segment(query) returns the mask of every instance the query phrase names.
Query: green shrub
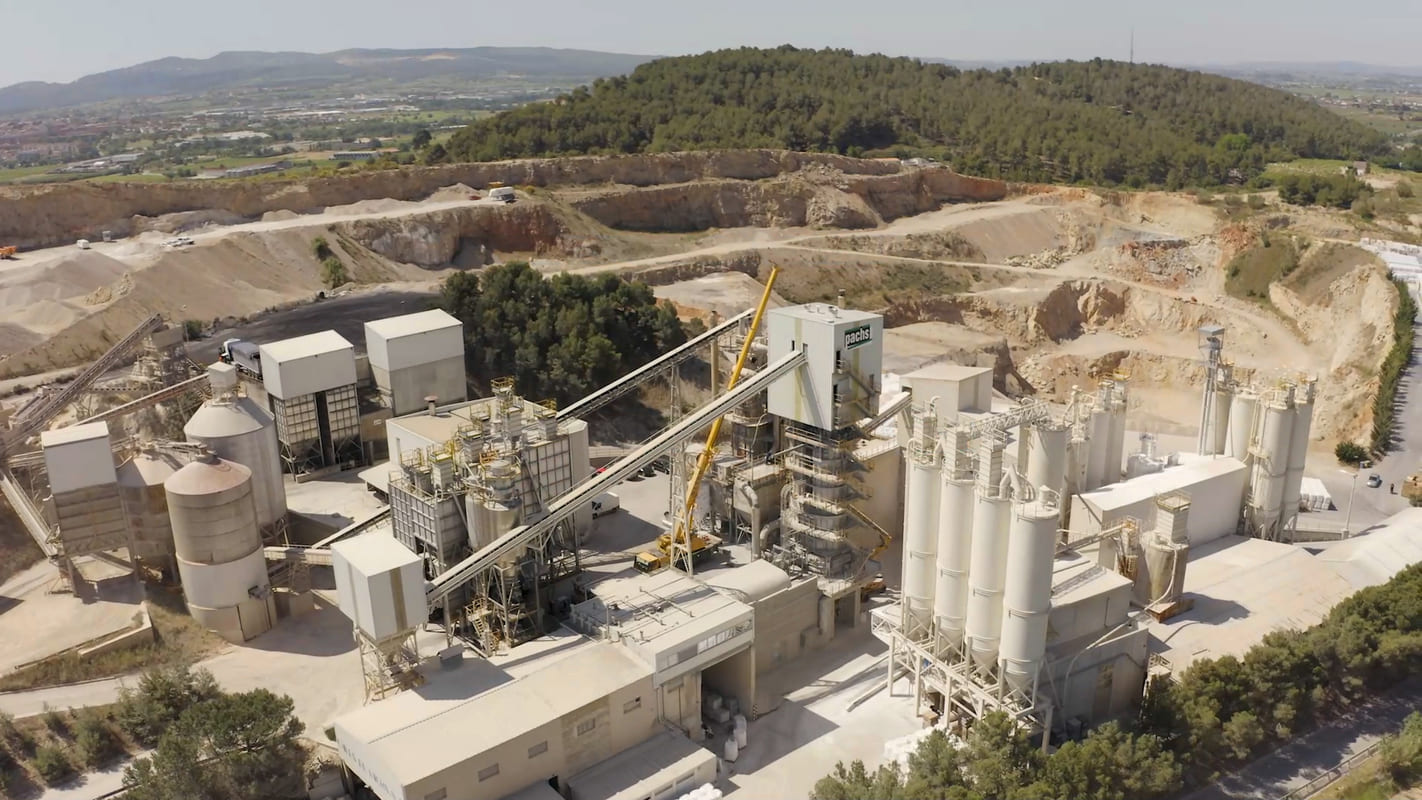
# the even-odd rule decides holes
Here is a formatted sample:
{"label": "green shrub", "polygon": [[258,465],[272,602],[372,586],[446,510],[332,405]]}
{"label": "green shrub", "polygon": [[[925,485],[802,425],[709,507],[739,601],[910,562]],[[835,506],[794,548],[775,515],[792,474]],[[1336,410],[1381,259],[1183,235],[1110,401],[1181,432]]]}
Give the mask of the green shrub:
{"label": "green shrub", "polygon": [[54,785],[73,775],[74,768],[63,748],[55,743],[39,746],[31,763],[47,784]]}
{"label": "green shrub", "polygon": [[1414,195],[1414,189],[1409,181],[1404,180],[1399,182],[1396,188],[1397,195],[1402,198],[1412,198]]}
{"label": "green shrub", "polygon": [[1265,208],[1266,202],[1262,196],[1257,194],[1252,194],[1248,196],[1247,205],[1254,210],[1259,210]]}
{"label": "green shrub", "polygon": [[1351,441],[1342,441],[1337,444],[1335,448],[1335,456],[1340,463],[1353,465],[1357,465],[1367,457],[1367,450],[1361,445]]}
{"label": "green shrub", "polygon": [[185,340],[196,340],[202,338],[204,331],[204,325],[200,320],[192,319],[188,319],[183,322]]}
{"label": "green shrub", "polygon": [[351,281],[343,263],[333,255],[322,260],[322,279],[326,286],[333,289]]}
{"label": "green shrub", "polygon": [[66,736],[68,733],[68,727],[64,718],[58,711],[52,708],[47,703],[43,705],[42,719],[46,727],[57,736]]}
{"label": "green shrub", "polygon": [[93,768],[101,766],[121,752],[120,743],[108,725],[106,720],[98,713],[93,711],[84,711],[79,713],[75,721],[75,747],[79,756],[87,766]]}
{"label": "green shrub", "polygon": [[219,690],[210,673],[203,670],[191,671],[186,665],[168,668],[158,668],[144,673],[136,690],[125,687],[121,690],[116,716],[119,727],[141,744],[148,747],[155,746],[162,735],[189,707],[218,695]]}

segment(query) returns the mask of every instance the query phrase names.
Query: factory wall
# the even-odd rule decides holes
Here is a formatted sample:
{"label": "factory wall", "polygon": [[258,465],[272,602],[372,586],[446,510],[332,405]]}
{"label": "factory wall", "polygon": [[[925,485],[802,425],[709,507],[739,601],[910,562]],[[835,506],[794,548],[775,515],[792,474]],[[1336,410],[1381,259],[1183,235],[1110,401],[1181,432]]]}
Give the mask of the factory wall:
{"label": "factory wall", "polygon": [[676,726],[699,740],[702,711],[702,672],[692,672],[662,684],[656,688],[658,713],[662,719]]}
{"label": "factory wall", "polygon": [[1099,635],[1125,621],[1130,609],[1133,587],[1130,581],[1122,577],[1118,585],[1110,590],[1092,594],[1075,602],[1060,605],[1054,604],[1049,615],[1049,627],[1055,641],[1069,641],[1094,634]]}
{"label": "factory wall", "polygon": [[[660,730],[650,675],[646,676],[601,699],[569,713],[554,721],[483,752],[472,754],[465,760],[438,773],[403,786],[403,797],[414,800],[442,796],[447,800],[486,800],[511,794],[535,782],[558,776],[563,779],[649,739]],[[495,767],[498,772],[480,781],[480,773]],[[580,735],[577,728],[591,720],[594,726]],[[547,750],[534,753],[545,745]]]}
{"label": "factory wall", "polygon": [[819,594],[817,581],[804,580],[754,603],[756,638],[754,650],[755,673],[762,674],[798,658],[806,652],[822,646],[828,642],[832,632],[821,632],[819,625]]}
{"label": "factory wall", "polygon": [[1045,695],[1055,700],[1054,727],[1074,717],[1095,725],[1135,713],[1144,689],[1148,651],[1148,629],[1143,628],[1128,630],[1079,656],[1074,651],[1055,660],[1047,667],[1043,680]]}
{"label": "factory wall", "polygon": [[[1189,544],[1196,546],[1236,532],[1240,511],[1243,506],[1248,469],[1236,461],[1231,466],[1213,474],[1193,475],[1196,468],[1189,465],[1177,467],[1116,484],[1101,491],[1072,497],[1070,524],[1072,538],[1090,536],[1110,527],[1126,517],[1133,517],[1140,522],[1143,531],[1151,529],[1155,522],[1155,496],[1169,492],[1178,491],[1190,496],[1192,503],[1188,524]],[[1134,491],[1138,498],[1129,502],[1112,502],[1109,508],[1099,508],[1096,500],[1112,500],[1112,493],[1128,491],[1136,481],[1147,482],[1136,485],[1154,487],[1155,491]],[[1181,480],[1167,481],[1162,479],[1175,473]],[[1216,459],[1221,462],[1233,459]],[[1181,474],[1186,469],[1192,473]]]}
{"label": "factory wall", "polygon": [[903,450],[896,446],[890,446],[887,440],[875,440],[868,445],[860,449],[857,454],[868,470],[862,478],[868,496],[855,502],[856,507],[891,535],[897,537],[901,534],[904,524],[904,495],[905,487]]}
{"label": "factory wall", "polygon": [[713,690],[727,698],[735,697],[748,718],[753,718],[753,711],[756,701],[756,678],[754,646],[709,666],[702,672],[701,681],[706,688]]}
{"label": "factory wall", "polygon": [[464,365],[462,354],[455,357],[391,370],[372,365],[374,381],[384,400],[396,416],[418,412],[426,407],[425,397],[433,395],[438,398],[438,405],[444,405],[466,401],[467,395]]}

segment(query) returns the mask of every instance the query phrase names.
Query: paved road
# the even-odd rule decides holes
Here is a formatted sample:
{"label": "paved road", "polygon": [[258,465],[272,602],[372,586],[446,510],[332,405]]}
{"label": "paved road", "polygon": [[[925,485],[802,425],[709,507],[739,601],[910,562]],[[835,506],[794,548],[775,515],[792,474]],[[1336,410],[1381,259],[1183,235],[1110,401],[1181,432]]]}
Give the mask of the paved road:
{"label": "paved road", "polygon": [[380,318],[425,310],[431,307],[437,296],[433,291],[374,290],[357,292],[270,314],[245,324],[219,330],[203,339],[187,345],[188,355],[200,365],[216,361],[221,342],[230,338],[241,338],[262,344],[330,329],[335,330],[353,344],[360,353],[365,352],[364,322]]}
{"label": "paved road", "polygon": [[[1362,474],[1357,481],[1356,491],[1352,490],[1351,474],[1342,468],[1327,471],[1321,478],[1329,490],[1338,511],[1315,515],[1319,519],[1325,519],[1342,524],[1345,518],[1351,491],[1355,499],[1350,526],[1355,534],[1409,507],[1409,503],[1399,495],[1406,476],[1422,468],[1422,380],[1422,345],[1414,349],[1411,362],[1405,370],[1396,401],[1398,405],[1394,450]],[[1380,488],[1367,487],[1365,481],[1369,473],[1377,473],[1383,480]],[[1414,327],[1418,342],[1422,344],[1422,323]],[[1399,494],[1393,495],[1388,492],[1388,484],[1396,484]]]}

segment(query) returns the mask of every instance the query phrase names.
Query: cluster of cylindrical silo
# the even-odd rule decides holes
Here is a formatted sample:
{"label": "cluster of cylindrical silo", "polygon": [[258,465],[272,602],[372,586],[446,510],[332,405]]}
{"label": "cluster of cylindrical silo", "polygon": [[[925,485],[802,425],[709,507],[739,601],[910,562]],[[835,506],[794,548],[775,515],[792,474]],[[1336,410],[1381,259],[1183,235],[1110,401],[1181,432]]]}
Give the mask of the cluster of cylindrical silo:
{"label": "cluster of cylindrical silo", "polygon": [[1060,495],[1067,459],[1067,428],[1047,422],[1023,427],[1028,440],[1025,476],[1004,467],[1002,434],[994,432],[973,441],[956,428],[931,436],[930,411],[915,414],[915,431],[910,443],[904,543],[905,552],[903,633],[912,639],[931,643],[932,649],[945,660],[969,659],[979,673],[999,675],[1009,688],[1029,691],[1045,656],[1052,578],[1060,513]]}
{"label": "cluster of cylindrical silo", "polygon": [[1277,541],[1293,525],[1299,512],[1301,489],[1311,428],[1315,396],[1315,383],[1310,379],[1282,384],[1259,398],[1248,454],[1251,462],[1249,501],[1246,510],[1246,521],[1253,536]]}
{"label": "cluster of cylindrical silo", "polygon": [[273,417],[251,398],[237,393],[237,372],[230,364],[218,363],[207,368],[213,397],[199,408],[183,427],[187,442],[204,445],[219,457],[243,466],[251,472],[253,498],[259,528],[267,541],[279,539],[285,530],[287,509],[277,433]]}

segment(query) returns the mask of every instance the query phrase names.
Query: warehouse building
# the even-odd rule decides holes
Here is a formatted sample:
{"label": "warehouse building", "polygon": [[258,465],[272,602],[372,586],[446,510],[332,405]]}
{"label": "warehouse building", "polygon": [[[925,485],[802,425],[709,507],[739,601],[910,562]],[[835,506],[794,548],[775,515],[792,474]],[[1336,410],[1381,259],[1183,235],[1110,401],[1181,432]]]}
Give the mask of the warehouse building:
{"label": "warehouse building", "polygon": [[1178,466],[1169,467],[1160,472],[1143,475],[1072,496],[1070,527],[1072,539],[1094,536],[1128,518],[1136,520],[1146,528],[1154,526],[1156,497],[1173,493],[1184,493],[1192,499],[1188,523],[1189,543],[1194,546],[1237,532],[1249,471],[1243,461],[1230,457],[1205,457],[1181,455],[1186,461]]}

